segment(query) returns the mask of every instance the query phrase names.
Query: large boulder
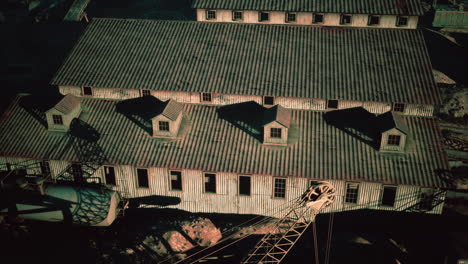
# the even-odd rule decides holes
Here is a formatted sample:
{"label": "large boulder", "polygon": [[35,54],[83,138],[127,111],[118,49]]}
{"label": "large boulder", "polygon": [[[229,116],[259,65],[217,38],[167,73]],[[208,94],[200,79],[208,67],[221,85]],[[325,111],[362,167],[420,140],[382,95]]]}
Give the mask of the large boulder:
{"label": "large boulder", "polygon": [[177,231],[169,231],[163,234],[163,238],[167,241],[167,243],[171,248],[173,252],[178,253],[186,251],[194,247],[194,245],[189,241],[180,233]]}
{"label": "large boulder", "polygon": [[199,245],[204,247],[213,245],[217,243],[222,237],[221,231],[214,225],[210,219],[198,217],[190,221],[185,221],[181,223],[181,227],[182,231],[186,233],[191,239]]}

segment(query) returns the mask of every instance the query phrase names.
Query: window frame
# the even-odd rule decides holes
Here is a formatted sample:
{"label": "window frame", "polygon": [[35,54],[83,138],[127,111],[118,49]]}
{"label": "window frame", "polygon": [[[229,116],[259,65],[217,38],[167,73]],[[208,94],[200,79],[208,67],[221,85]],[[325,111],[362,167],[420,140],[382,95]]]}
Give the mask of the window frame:
{"label": "window frame", "polygon": [[[164,121],[160,120],[162,121],[158,121],[158,130],[161,131],[166,132],[170,132],[170,122],[168,121]],[[166,123],[167,125],[167,131],[166,128]]]}
{"label": "window frame", "polygon": [[[263,105],[266,105],[271,106],[275,105],[275,97],[273,96],[263,96]],[[266,102],[270,100],[271,98],[271,104]]]}
{"label": "window frame", "polygon": [[140,89],[140,97],[149,96],[151,96],[151,90],[147,89]]}
{"label": "window frame", "polygon": [[54,125],[64,125],[63,119],[62,115],[56,114],[52,114],[52,120]]}
{"label": "window frame", "polygon": [[[252,177],[249,175],[239,175],[238,178],[238,195],[241,196],[251,196],[252,194]],[[246,178],[250,179],[248,180],[249,184],[248,193],[249,194],[241,193],[241,178]]]}
{"label": "window frame", "polygon": [[[340,17],[340,25],[348,25],[352,24],[352,14],[341,14]],[[349,17],[349,22],[346,22],[345,18],[346,18]]]}
{"label": "window frame", "polygon": [[[396,22],[395,26],[398,27],[407,27],[409,24],[409,16],[396,16]],[[403,25],[401,22],[403,18],[405,22]]]}
{"label": "window frame", "polygon": [[[201,102],[206,102],[211,103],[213,98],[212,95],[212,93],[207,93],[204,92],[200,93],[200,98]],[[209,100],[206,100],[206,98],[209,98]]]}
{"label": "window frame", "polygon": [[[217,177],[216,173],[210,172],[204,172],[203,175],[203,192],[209,194],[217,194]],[[208,182],[206,182],[207,176],[207,175],[211,175],[214,176],[214,183],[210,183],[214,185],[214,191],[210,190],[209,192],[207,189],[207,184],[211,184]]]}
{"label": "window frame", "polygon": [[402,113],[404,113],[406,106],[404,103],[393,103],[392,107],[392,111]]}
{"label": "window frame", "polygon": [[[183,191],[183,186],[182,171],[180,170],[169,170],[169,190],[172,191]],[[174,180],[172,178],[173,174],[171,173],[179,173],[180,180],[180,189],[176,189],[174,186],[173,182]],[[179,180],[179,179],[177,180],[178,182]]]}
{"label": "window frame", "polygon": [[[211,9],[207,9],[209,10],[206,10],[205,15],[206,20],[216,20],[216,14],[217,16],[216,12],[217,14],[216,10]],[[210,14],[214,15],[213,16],[212,18]]]}
{"label": "window frame", "polygon": [[[314,13],[312,19],[312,24],[323,24],[325,20],[325,14],[323,13]],[[319,22],[316,21],[316,17],[317,15],[321,16],[321,21]]]}
{"label": "window frame", "polygon": [[[347,204],[355,204],[355,205],[359,204],[360,184],[359,182],[345,182],[345,186],[344,203]],[[348,186],[350,185],[353,184],[357,185],[357,188],[355,189],[350,189]],[[356,193],[349,194],[348,190],[356,190]],[[353,202],[354,200],[355,199],[355,202]],[[354,197],[355,195],[355,198]],[[349,200],[350,199],[352,200]]]}
{"label": "window frame", "polygon": [[89,86],[83,86],[81,90],[82,90],[82,95],[85,96],[93,96],[94,94],[93,87]]}
{"label": "window frame", "polygon": [[[269,22],[270,20],[270,12],[264,11],[259,11],[258,23],[259,22]],[[265,14],[267,15],[267,19],[262,19],[262,15]]]}
{"label": "window frame", "polygon": [[392,146],[400,146],[401,144],[401,135],[399,135],[389,134],[387,138],[387,145]]}
{"label": "window frame", "polygon": [[[339,109],[339,100],[335,99],[327,99],[326,105],[326,109]],[[336,107],[332,105],[335,105],[335,101],[336,103]]]}
{"label": "window frame", "polygon": [[[233,10],[232,13],[232,21],[243,21],[243,11],[235,10]],[[235,14],[240,14],[240,18],[236,18]]]}
{"label": "window frame", "polygon": [[[285,15],[285,23],[296,23],[297,21],[297,13],[295,12],[286,12]],[[290,19],[289,15],[293,15],[294,19],[292,19],[294,20]]]}
{"label": "window frame", "polygon": [[[380,199],[380,203],[379,205],[383,207],[387,207],[391,208],[395,207],[396,199],[398,190],[398,186],[396,185],[383,185],[382,187],[382,191]],[[386,189],[394,189],[394,194],[393,201],[392,205],[384,204],[384,200],[385,192]]]}
{"label": "window frame", "polygon": [[[108,185],[117,186],[116,175],[115,171],[115,167],[113,166],[105,165],[103,166],[104,176],[104,181],[106,185]],[[108,173],[106,172],[106,168],[112,168],[113,176],[112,174],[113,178],[113,183],[109,183],[108,178]]]}
{"label": "window frame", "polygon": [[82,163],[77,162],[73,162],[71,165],[72,174],[75,181],[76,180],[83,181],[85,180]]}
{"label": "window frame", "polygon": [[[282,128],[275,127],[271,127],[270,130],[270,138],[272,138],[281,139],[282,137]],[[273,131],[274,130],[276,131]]]}
{"label": "window frame", "polygon": [[43,160],[39,162],[41,163],[40,164],[41,174],[46,177],[52,176],[50,165],[50,161],[48,160]]}
{"label": "window frame", "polygon": [[[148,189],[150,188],[149,176],[149,172],[148,168],[143,168],[139,167],[141,168],[136,168],[137,180],[137,188],[141,188]],[[146,180],[147,186],[141,186],[140,177],[139,171],[145,171],[146,173]]]}
{"label": "window frame", "polygon": [[[368,19],[367,25],[370,26],[379,26],[381,21],[381,16],[377,15],[370,15],[369,14]],[[377,18],[377,23],[372,23],[372,19],[374,19]]]}
{"label": "window frame", "polygon": [[[275,199],[286,199],[287,195],[287,178],[281,177],[273,177],[273,189],[272,198]],[[284,180],[284,192],[283,196],[275,196],[278,195],[276,194],[281,192],[281,190],[280,189],[278,193],[276,190],[277,190],[276,187],[277,187],[276,182],[278,180]]]}

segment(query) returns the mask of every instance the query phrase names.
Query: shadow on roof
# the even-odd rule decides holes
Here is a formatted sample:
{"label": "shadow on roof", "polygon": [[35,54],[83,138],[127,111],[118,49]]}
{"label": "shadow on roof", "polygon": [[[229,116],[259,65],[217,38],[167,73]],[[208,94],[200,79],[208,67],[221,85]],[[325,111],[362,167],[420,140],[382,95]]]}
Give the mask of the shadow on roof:
{"label": "shadow on roof", "polygon": [[116,111],[124,115],[137,125],[147,132],[151,135],[153,133],[151,119],[162,112],[167,102],[164,102],[152,96],[146,96],[142,97],[125,100],[116,104]]}
{"label": "shadow on roof", "polygon": [[251,136],[262,142],[263,138],[262,133],[263,129],[262,125],[263,125],[264,114],[265,108],[254,101],[250,101],[241,103],[222,106],[218,108],[218,114],[219,118],[224,119]]}
{"label": "shadow on roof", "polygon": [[361,107],[356,107],[347,109],[331,111],[324,114],[324,118],[327,124],[331,125],[339,129],[361,141],[371,146],[376,149],[379,149],[380,134],[378,128],[376,127],[377,117],[373,114],[369,112],[365,109]]}
{"label": "shadow on roof", "polygon": [[19,101],[19,105],[34,118],[42,125],[47,129],[47,122],[45,112],[55,106],[64,96],[58,93],[47,94],[47,96],[43,95],[29,95],[21,97]]}

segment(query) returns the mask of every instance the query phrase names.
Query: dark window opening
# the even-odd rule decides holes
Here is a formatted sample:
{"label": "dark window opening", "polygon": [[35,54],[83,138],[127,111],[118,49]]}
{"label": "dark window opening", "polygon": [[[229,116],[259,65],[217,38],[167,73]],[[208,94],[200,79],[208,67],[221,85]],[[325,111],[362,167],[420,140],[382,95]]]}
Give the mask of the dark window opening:
{"label": "dark window opening", "polygon": [[327,103],[327,108],[330,109],[338,109],[338,100],[328,100]]}
{"label": "dark window opening", "polygon": [[274,105],[274,97],[272,96],[264,96],[263,101],[264,105]]}
{"label": "dark window opening", "polygon": [[345,202],[348,203],[352,203],[357,204],[359,191],[359,184],[357,183],[346,183],[346,187]]}
{"label": "dark window opening", "polygon": [[281,135],[282,131],[281,130],[283,129],[279,128],[271,128],[270,131],[270,136],[273,138],[280,138],[282,137],[282,133]]}
{"label": "dark window opening", "polygon": [[207,172],[204,176],[204,180],[205,192],[210,193],[216,193],[216,174],[208,173]]}
{"label": "dark window opening", "polygon": [[269,13],[267,12],[260,12],[259,15],[259,22],[264,22],[269,21]]}
{"label": "dark window opening", "polygon": [[286,196],[286,179],[280,178],[275,178],[274,181],[274,198],[285,198]]}
{"label": "dark window opening", "polygon": [[212,101],[212,97],[211,93],[202,93],[201,95],[202,102],[210,102]]}
{"label": "dark window opening", "polygon": [[206,13],[206,19],[208,20],[212,20],[216,19],[216,11],[214,10],[207,10]]}
{"label": "dark window opening", "polygon": [[249,176],[239,176],[239,195],[251,196],[251,177]]}
{"label": "dark window opening", "polygon": [[368,25],[371,26],[379,25],[380,23],[380,16],[372,15],[370,15],[368,19]]}
{"label": "dark window opening", "polygon": [[352,16],[347,14],[342,14],[340,20],[340,24],[342,25],[346,25],[351,24],[351,20]]}
{"label": "dark window opening", "polygon": [[57,125],[63,125],[63,120],[61,115],[52,115],[53,123]]}
{"label": "dark window opening", "polygon": [[407,26],[408,24],[408,17],[404,16],[399,16],[397,17],[396,26],[400,27]]}
{"label": "dark window opening", "polygon": [[393,111],[398,112],[404,112],[405,108],[405,104],[401,103],[394,103],[393,106]]}
{"label": "dark window opening", "polygon": [[287,13],[286,16],[286,22],[290,23],[295,22],[296,22],[296,13]]}
{"label": "dark window opening", "polygon": [[238,21],[243,19],[243,13],[240,11],[233,11],[232,14],[233,18],[232,16],[233,21]]}
{"label": "dark window opening", "polygon": [[172,190],[177,190],[181,191],[182,189],[182,175],[180,171],[170,171],[171,189]]}
{"label": "dark window opening", "polygon": [[87,95],[89,96],[93,95],[92,88],[90,87],[83,87],[83,95]]}
{"label": "dark window opening", "polygon": [[146,96],[150,96],[151,94],[150,90],[141,90],[141,95],[142,97]]}
{"label": "dark window opening", "polygon": [[401,136],[397,135],[389,135],[388,138],[388,143],[387,141],[388,145],[390,145],[399,146],[400,144]]}
{"label": "dark window opening", "polygon": [[78,182],[82,182],[83,180],[83,174],[82,165],[78,163],[73,163],[71,167],[72,171],[71,171],[75,181]]}
{"label": "dark window opening", "polygon": [[148,170],[146,169],[137,169],[138,185],[138,187],[146,188],[150,188],[149,187]]}
{"label": "dark window opening", "polygon": [[106,166],[104,166],[105,179],[105,183],[111,185],[116,185],[116,182],[115,171],[114,167]]}
{"label": "dark window opening", "polygon": [[48,161],[45,160],[40,162],[41,173],[43,177],[46,177],[51,176],[51,171],[49,161]]}
{"label": "dark window opening", "polygon": [[159,121],[159,130],[162,131],[170,131],[169,128],[169,122],[165,121]]}
{"label": "dark window opening", "polygon": [[320,24],[324,22],[324,14],[314,14],[313,19],[313,24]]}
{"label": "dark window opening", "polygon": [[396,186],[384,186],[383,189],[381,205],[393,207],[395,203],[396,194],[397,188]]}

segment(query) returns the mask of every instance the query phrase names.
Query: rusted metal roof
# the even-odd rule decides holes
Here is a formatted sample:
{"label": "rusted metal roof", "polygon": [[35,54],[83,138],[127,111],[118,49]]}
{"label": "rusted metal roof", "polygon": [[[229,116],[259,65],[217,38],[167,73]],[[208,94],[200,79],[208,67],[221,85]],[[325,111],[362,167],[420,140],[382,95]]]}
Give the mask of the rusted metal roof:
{"label": "rusted metal roof", "polygon": [[183,104],[178,102],[174,100],[168,100],[165,105],[164,109],[161,114],[174,121],[175,120],[176,120],[179,115],[183,110],[184,106]]}
{"label": "rusted metal roof", "polygon": [[207,23],[187,21],[165,21],[102,19],[93,19],[52,81],[56,85],[89,86],[103,88],[144,89],[250,95],[265,95],[304,98],[327,98],[363,101],[394,102],[421,104],[435,104],[441,100],[435,84],[432,69],[422,32],[417,30],[344,28],[301,26],[218,23]]}
{"label": "rusted metal roof", "polygon": [[[295,133],[290,134],[288,145],[284,147],[266,146],[243,129],[219,117],[216,106],[184,104],[185,116],[180,128],[186,133],[177,140],[158,139],[149,137],[144,129],[116,110],[117,101],[110,101],[99,99],[85,99],[82,104],[87,110],[84,121],[100,133],[99,143],[108,159],[110,164],[168,168],[191,169],[218,172],[227,172],[322,179],[350,180],[402,184],[429,186],[445,186],[442,180],[436,176],[435,170],[448,168],[447,159],[442,147],[438,121],[434,119],[407,116],[403,117],[408,126],[411,141],[406,152],[401,154],[382,153],[349,133],[324,121],[324,113],[305,110],[291,110],[291,119]],[[17,101],[5,112],[0,121],[0,156],[8,156],[41,159],[76,161],[78,157],[65,134],[48,132],[41,123],[19,105]]]}
{"label": "rusted metal roof", "polygon": [[390,111],[383,114],[377,116],[377,121],[381,132],[384,132],[389,130],[395,128],[406,134],[408,134],[408,128],[402,115],[396,113],[391,111]]}
{"label": "rusted metal roof", "polygon": [[371,14],[402,15],[423,15],[424,11],[420,1],[416,0],[289,0],[283,1],[261,0],[194,0],[192,4],[192,8],[215,9],[246,10],[285,11],[308,12],[342,13]]}
{"label": "rusted metal roof", "polygon": [[68,94],[64,96],[53,108],[63,113],[64,114],[69,114],[79,106],[82,100],[82,99],[70,94]]}
{"label": "rusted metal roof", "polygon": [[290,110],[283,107],[279,105],[275,105],[275,106],[265,110],[264,113],[264,125],[268,124],[274,121],[278,122],[279,123],[288,128],[290,127],[291,118],[291,114]]}

